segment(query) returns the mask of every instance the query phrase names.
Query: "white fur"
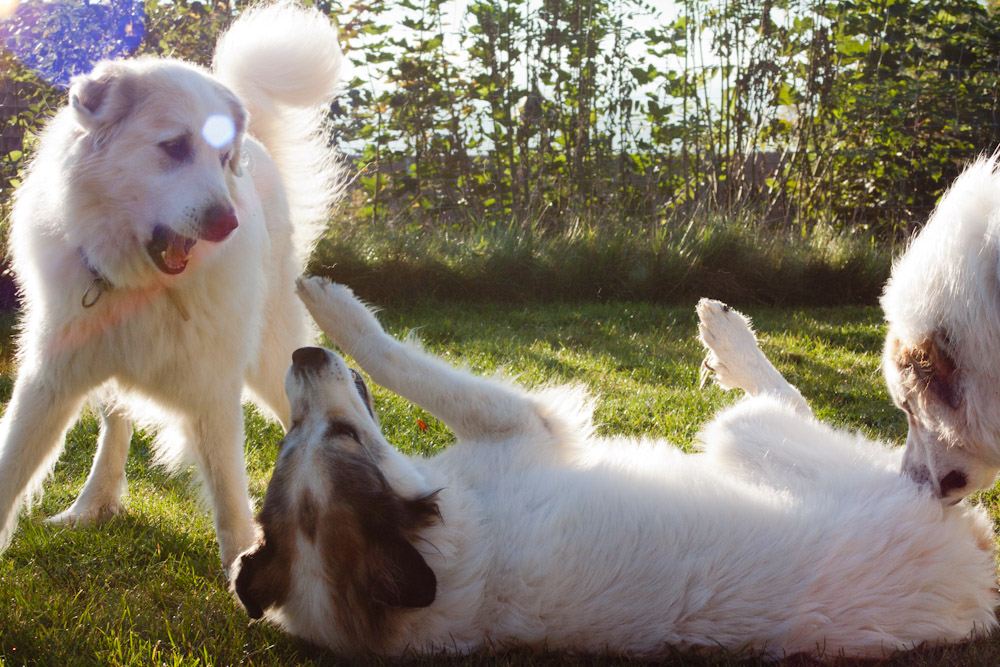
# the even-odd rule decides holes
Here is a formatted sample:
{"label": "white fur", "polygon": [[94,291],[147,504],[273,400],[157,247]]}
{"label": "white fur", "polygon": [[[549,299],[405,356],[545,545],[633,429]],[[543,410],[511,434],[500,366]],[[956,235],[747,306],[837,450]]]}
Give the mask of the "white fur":
{"label": "white fur", "polygon": [[[291,287],[318,235],[319,223],[336,194],[336,167],[314,122],[335,91],[340,60],[335,31],[323,15],[284,1],[245,12],[222,42],[214,64],[218,75],[176,60],[147,58],[98,65],[92,74],[74,79],[69,104],[51,120],[14,202],[11,233],[13,264],[23,303],[16,382],[0,426],[0,550],[9,544],[21,504],[39,490],[85,397],[97,389],[103,425],[94,466],[77,501],[56,519],[69,525],[100,520],[120,511],[126,458],[134,419],[167,427],[160,455],[164,461],[195,460],[211,497],[222,558],[226,564],[253,540],[252,518],[246,487],[241,399],[243,388],[287,426],[289,410],[282,385],[289,352],[313,338],[312,328]],[[192,238],[204,233],[212,206],[233,211],[239,226],[221,241],[198,240],[183,271],[174,276],[157,269],[146,249],[157,227]],[[201,127],[210,113],[230,116],[239,129],[249,111],[250,134],[239,132],[231,144],[216,149],[201,138]],[[163,145],[184,136],[189,148],[183,160],[172,160]]]}
{"label": "white fur", "polygon": [[[910,475],[930,483],[938,495],[951,502],[979,488],[990,487],[1000,467],[1000,344],[1000,177],[996,155],[973,162],[946,193],[927,224],[895,263],[881,302],[889,328],[884,367],[890,391],[897,403],[911,414],[905,464]],[[954,363],[954,373],[940,379],[952,390],[953,406],[929,389],[926,377],[911,390],[904,388],[906,378],[914,376],[913,368],[904,363],[911,358],[899,352],[924,345],[932,347]],[[941,480],[954,471],[965,477],[965,486],[941,490]]]}
{"label": "white fur", "polygon": [[[875,656],[927,642],[956,641],[995,627],[996,583],[992,531],[983,510],[962,505],[947,508],[899,473],[899,451],[816,422],[796,389],[783,380],[760,352],[744,318],[715,301],[699,303],[702,338],[724,382],[756,395],[715,417],[702,434],[705,452],[689,456],[666,442],[644,438],[598,438],[590,432],[591,401],[575,388],[532,393],[498,380],[475,377],[388,336],[347,288],[308,278],[298,291],[321,328],[379,384],[427,409],[454,430],[458,443],[429,459],[405,457],[386,442],[355,391],[343,361],[331,352],[320,371],[293,366],[286,383],[297,423],[283,445],[260,519],[263,530],[256,549],[279,549],[273,524],[281,524],[283,539],[296,541],[295,557],[280,562],[291,582],[286,597],[263,612],[292,632],[345,653],[464,652],[509,645],[650,657],[669,655],[668,646],[764,650],[775,657],[798,652]],[[362,596],[355,608],[333,608],[346,582],[363,573],[337,570],[330,554],[305,537],[300,499],[306,488],[326,506],[349,504],[351,491],[335,487],[322,462],[360,448],[379,468],[397,496],[412,499],[438,490],[440,520],[419,531],[411,541],[437,577],[434,602],[418,608],[383,608]],[[387,617],[385,636],[353,639],[342,621],[373,610]],[[234,564],[234,585],[244,602],[271,583],[240,576],[241,560]],[[355,425],[358,440],[323,434],[330,416]]]}

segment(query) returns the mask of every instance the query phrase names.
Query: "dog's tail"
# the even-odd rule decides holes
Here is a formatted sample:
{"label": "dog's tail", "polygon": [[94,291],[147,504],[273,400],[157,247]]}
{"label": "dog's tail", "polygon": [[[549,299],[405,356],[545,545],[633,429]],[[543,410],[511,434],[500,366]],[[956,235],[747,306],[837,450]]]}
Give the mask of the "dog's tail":
{"label": "dog's tail", "polygon": [[324,120],[340,81],[343,59],[336,31],[326,16],[317,10],[304,8],[293,0],[280,0],[272,4],[260,4],[245,11],[218,42],[214,57],[214,70],[217,77],[240,97],[250,112],[249,132],[263,143],[276,162],[287,194],[294,231],[293,240],[297,258],[302,266],[327,227],[331,207],[342,190],[341,168],[323,131]]}

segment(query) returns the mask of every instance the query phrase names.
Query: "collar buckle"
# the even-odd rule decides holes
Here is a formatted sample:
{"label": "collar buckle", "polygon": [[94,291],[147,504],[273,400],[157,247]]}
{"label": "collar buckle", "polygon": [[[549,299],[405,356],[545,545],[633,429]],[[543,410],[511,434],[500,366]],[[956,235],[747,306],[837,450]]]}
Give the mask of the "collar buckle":
{"label": "collar buckle", "polygon": [[112,290],[112,285],[103,276],[97,275],[82,297],[81,304],[84,309],[88,309],[94,306],[100,299],[104,293]]}

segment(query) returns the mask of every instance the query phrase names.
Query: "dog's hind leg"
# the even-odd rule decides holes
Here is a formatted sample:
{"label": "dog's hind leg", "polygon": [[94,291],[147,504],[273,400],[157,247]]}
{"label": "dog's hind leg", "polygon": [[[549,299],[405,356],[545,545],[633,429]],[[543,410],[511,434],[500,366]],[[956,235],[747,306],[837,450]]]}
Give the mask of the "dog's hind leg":
{"label": "dog's hind leg", "polygon": [[253,543],[255,537],[252,512],[248,495],[246,467],[243,453],[244,441],[243,414],[238,387],[219,387],[215,395],[202,397],[198,412],[185,420],[184,430],[212,503],[214,521],[223,567],[228,571],[236,557]]}
{"label": "dog's hind leg", "polygon": [[266,408],[279,420],[287,433],[290,426],[290,409],[284,386],[285,376],[290,364],[292,352],[299,348],[310,344],[317,336],[301,303],[295,296],[289,280],[289,287],[276,286],[271,289],[280,289],[280,295],[276,298],[272,296],[258,354],[246,376],[246,385],[255,403]]}
{"label": "dog's hind leg", "polygon": [[132,423],[110,399],[97,405],[101,418],[101,429],[94,461],[84,486],[76,500],[69,508],[48,520],[53,523],[71,526],[76,526],[103,522],[123,511],[121,497],[126,485],[125,468],[132,432]]}
{"label": "dog's hind leg", "polygon": [[38,491],[45,476],[49,472],[64,444],[66,431],[79,411],[85,395],[85,389],[72,390],[60,381],[59,375],[50,368],[36,367],[29,370],[23,368],[15,383],[12,395],[0,424],[0,553],[8,546],[16,525],[19,510],[23,502]]}
{"label": "dog's hind leg", "polygon": [[494,441],[537,432],[541,435],[550,430],[535,401],[515,387],[497,380],[477,376],[460,370],[419,350],[415,345],[403,343],[385,334],[375,317],[345,286],[333,284],[319,278],[310,278],[297,281],[298,293],[321,329],[361,366],[376,383],[423,407],[440,419],[461,439],[473,440],[486,438]]}
{"label": "dog's hind leg", "polygon": [[291,354],[298,347],[291,347],[282,351],[280,361],[277,355],[267,351],[257,360],[256,365],[246,377],[246,384],[254,403],[263,408],[279,421],[286,433],[290,427],[290,408],[284,386],[284,376],[290,363]]}
{"label": "dog's hind leg", "polygon": [[811,410],[799,391],[784,378],[764,355],[759,348],[748,318],[737,311],[718,301],[701,299],[696,308],[699,319],[699,339],[707,349],[703,378],[711,374],[719,385],[726,389],[743,389],[749,396],[770,395],[776,397],[790,405],[798,412],[805,415],[812,415]]}

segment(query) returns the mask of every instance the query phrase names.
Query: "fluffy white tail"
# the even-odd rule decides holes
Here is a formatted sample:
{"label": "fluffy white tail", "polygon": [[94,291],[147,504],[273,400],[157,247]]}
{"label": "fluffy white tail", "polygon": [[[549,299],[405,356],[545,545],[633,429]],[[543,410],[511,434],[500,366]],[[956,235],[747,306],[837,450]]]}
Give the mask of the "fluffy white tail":
{"label": "fluffy white tail", "polygon": [[272,4],[260,4],[245,11],[218,42],[214,57],[214,70],[218,78],[235,92],[246,105],[250,114],[249,132],[263,143],[276,162],[287,193],[294,230],[293,239],[297,259],[302,267],[327,226],[330,209],[342,189],[341,168],[321,129],[328,107],[340,82],[342,59],[337,33],[327,17],[317,10],[304,8],[293,0],[280,0]]}

